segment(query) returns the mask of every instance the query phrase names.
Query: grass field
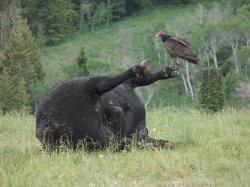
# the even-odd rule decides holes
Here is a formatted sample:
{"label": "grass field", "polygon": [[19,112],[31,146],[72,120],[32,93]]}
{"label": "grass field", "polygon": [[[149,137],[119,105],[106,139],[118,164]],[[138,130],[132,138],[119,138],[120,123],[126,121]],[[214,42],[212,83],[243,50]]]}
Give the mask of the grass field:
{"label": "grass field", "polygon": [[250,182],[250,109],[238,110],[229,109],[214,115],[203,114],[196,110],[188,109],[164,108],[151,111],[148,114],[148,124],[149,132],[152,137],[168,139],[174,141],[181,141],[185,143],[174,150],[139,150],[133,149],[129,152],[124,151],[115,153],[108,150],[104,152],[88,153],[81,151],[64,150],[57,154],[55,153],[50,154],[40,150],[39,142],[35,139],[35,120],[34,116],[18,114],[5,115],[0,117],[0,186],[21,186],[25,187],[46,186],[120,186],[168,186],[179,187],[188,186],[192,187],[199,186],[227,186],[242,187],[249,186]]}

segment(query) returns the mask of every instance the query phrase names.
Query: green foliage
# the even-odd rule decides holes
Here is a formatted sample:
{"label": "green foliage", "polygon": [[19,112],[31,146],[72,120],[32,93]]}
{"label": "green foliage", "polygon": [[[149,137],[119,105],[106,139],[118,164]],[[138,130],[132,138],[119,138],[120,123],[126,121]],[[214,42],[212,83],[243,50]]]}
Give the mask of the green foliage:
{"label": "green foliage", "polygon": [[76,10],[74,22],[75,27],[81,31],[83,30],[87,30],[88,27],[89,29],[89,25],[88,20],[91,18],[92,4],[88,2],[80,2],[79,4],[75,5],[76,9],[75,7]]}
{"label": "green foliage", "polygon": [[88,76],[89,74],[88,68],[87,65],[87,56],[86,58],[85,53],[82,47],[80,50],[80,51],[79,55],[76,60],[77,62],[77,64],[80,70],[79,71],[79,76]]}
{"label": "green foliage", "polygon": [[96,25],[99,25],[105,21],[105,17],[109,14],[110,8],[108,7],[107,6],[105,3],[102,3],[98,4],[96,8],[93,13],[93,14],[90,19],[91,21],[90,20],[91,26],[91,30],[93,31]]}
{"label": "green foliage", "polygon": [[77,57],[73,63],[69,65],[64,68],[64,73],[69,77],[86,76],[90,75],[89,74],[89,72],[87,62],[87,58],[83,49],[84,48],[81,48],[79,53]]}
{"label": "green foliage", "polygon": [[[3,89],[0,90],[1,94],[7,97],[3,110],[5,111],[14,110],[12,109],[19,110],[25,108],[27,108],[28,104],[28,100],[32,94],[32,88],[31,86],[37,82],[42,80],[44,76],[44,72],[42,66],[41,58],[41,54],[39,50],[25,21],[19,20],[12,29],[4,50],[4,56],[2,64],[3,79],[6,79],[6,84]],[[8,89],[8,85],[11,85],[10,90]],[[16,89],[12,89],[13,86]],[[9,94],[10,91],[13,94]],[[9,107],[6,107],[7,103]],[[30,100],[29,104],[31,104]]]}
{"label": "green foliage", "polygon": [[39,44],[43,42],[41,38],[45,37],[47,44],[54,44],[59,42],[63,40],[74,30],[79,30],[81,31],[89,29],[94,30],[98,26],[104,23],[108,26],[110,22],[118,20],[125,16],[130,14],[140,9],[145,8],[157,4],[171,4],[186,3],[190,0],[170,0],[166,1],[140,0],[93,0],[89,1],[81,0],[46,0],[42,1],[26,0],[20,0],[22,9],[22,15],[28,19],[29,26],[34,34],[38,38]]}
{"label": "green foliage", "polygon": [[238,55],[239,61],[241,61],[244,66],[249,65],[250,65],[249,62],[250,64],[250,47],[243,47],[238,51]]}
{"label": "green foliage", "polygon": [[249,21],[250,19],[250,4],[244,4],[246,5],[240,7],[240,9],[239,7],[237,11],[238,15],[246,21]]}
{"label": "green foliage", "polygon": [[61,41],[71,33],[72,29],[73,10],[70,0],[48,0],[40,1],[26,0],[22,0],[23,14],[25,18],[27,18],[32,31],[41,38],[43,34],[46,39],[46,44],[53,44],[57,43]]}
{"label": "green foliage", "polygon": [[221,1],[225,4],[231,3],[234,8],[237,9],[237,8],[242,6],[245,5],[249,4],[249,0],[223,0]]}
{"label": "green foliage", "polygon": [[15,103],[15,110],[21,111],[24,110],[28,110],[29,106],[28,108],[29,100],[29,96],[26,89],[25,82],[23,79],[19,82],[19,84],[17,88],[17,93],[15,95],[15,99],[14,97]]}
{"label": "green foliage", "polygon": [[108,0],[107,3],[108,4],[111,6],[112,10],[111,14],[112,12],[111,19],[114,20],[118,20],[124,16],[125,16],[126,12],[125,1],[121,0]]}
{"label": "green foliage", "polygon": [[4,50],[4,55],[5,57],[3,61],[3,66],[6,71],[12,79],[14,85],[18,85],[23,78],[29,91],[29,85],[43,78],[44,74],[42,67],[41,60],[41,55],[39,50],[25,21],[17,21],[11,32]]}
{"label": "green foliage", "polygon": [[205,69],[204,69],[202,73],[199,95],[199,101],[200,107],[204,109],[209,111],[214,112],[220,111],[223,107],[225,98],[224,97],[224,89],[222,79],[221,71],[215,68],[209,67]]}
{"label": "green foliage", "polygon": [[242,70],[248,80],[250,72],[250,47],[242,47],[238,52],[238,54],[237,55],[242,66]]}
{"label": "green foliage", "polygon": [[46,37],[48,45],[49,44],[53,44],[57,43],[61,41],[67,36],[71,33],[72,27],[72,10],[70,2],[67,0],[54,0],[52,1],[48,1],[45,8],[47,9],[47,11],[44,20],[45,21],[44,26],[44,34]]}
{"label": "green foliage", "polygon": [[224,78],[224,84],[225,96],[228,103],[231,104],[237,103],[236,94],[237,94],[235,89],[239,83],[240,82],[240,78],[237,74],[233,73],[227,73],[225,77]]}
{"label": "green foliage", "polygon": [[5,112],[9,112],[14,109],[15,103],[15,96],[16,90],[14,85],[13,85],[10,77],[6,71],[2,71],[4,72],[0,72],[0,110],[2,110],[5,114]]}

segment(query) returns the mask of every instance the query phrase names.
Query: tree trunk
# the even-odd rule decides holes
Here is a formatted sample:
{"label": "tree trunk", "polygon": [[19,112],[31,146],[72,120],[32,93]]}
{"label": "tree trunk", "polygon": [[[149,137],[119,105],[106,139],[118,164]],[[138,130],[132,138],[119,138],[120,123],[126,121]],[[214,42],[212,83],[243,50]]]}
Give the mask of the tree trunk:
{"label": "tree trunk", "polygon": [[237,52],[238,48],[238,41],[239,40],[235,39],[236,40],[231,42],[231,46],[233,54],[235,66],[235,70],[236,74],[239,74],[240,72],[240,66],[238,60]]}
{"label": "tree trunk", "polygon": [[192,86],[190,81],[189,70],[189,65],[187,61],[185,61],[185,66],[186,64],[185,68],[186,66],[185,70],[186,68],[187,83],[189,88],[192,99],[193,101],[195,97],[194,98],[194,94]]}
{"label": "tree trunk", "polygon": [[94,27],[95,25],[94,21],[93,21],[91,29],[91,33],[92,32],[94,31]]}
{"label": "tree trunk", "polygon": [[82,24],[83,18],[83,14],[81,12],[80,17],[79,29],[81,32],[82,28]]}
{"label": "tree trunk", "polygon": [[198,14],[199,20],[199,24],[200,26],[203,22],[203,8],[201,4],[199,4],[198,7]]}
{"label": "tree trunk", "polygon": [[3,43],[3,25],[2,23],[3,19],[2,21],[2,16],[1,14],[0,21],[0,43]]}
{"label": "tree trunk", "polygon": [[187,93],[188,95],[188,89],[186,81],[184,75],[183,70],[181,73],[181,76],[183,83],[186,95]]}
{"label": "tree trunk", "polygon": [[246,46],[249,47],[250,45],[250,34],[245,34]]}
{"label": "tree trunk", "polygon": [[106,21],[106,27],[108,27],[111,19],[111,15],[108,15]]}
{"label": "tree trunk", "polygon": [[218,69],[218,65],[217,54],[216,56],[217,48],[216,43],[213,39],[211,42],[211,55],[213,59],[216,69]]}
{"label": "tree trunk", "polygon": [[205,54],[207,61],[209,67],[210,65],[209,55],[208,52],[205,52]]}

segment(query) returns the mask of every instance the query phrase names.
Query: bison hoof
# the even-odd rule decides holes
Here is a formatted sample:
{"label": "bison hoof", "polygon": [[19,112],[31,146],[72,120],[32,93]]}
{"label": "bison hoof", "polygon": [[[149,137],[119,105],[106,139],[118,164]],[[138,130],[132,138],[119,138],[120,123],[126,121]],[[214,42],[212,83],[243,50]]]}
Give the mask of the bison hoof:
{"label": "bison hoof", "polygon": [[145,69],[146,68],[149,66],[150,66],[150,60],[146,59],[148,60],[144,60],[138,65],[141,67]]}
{"label": "bison hoof", "polygon": [[144,75],[144,74],[149,72],[150,70],[150,62],[149,60],[145,60],[140,63],[140,64],[133,67],[133,72],[134,72],[136,77],[138,77]]}
{"label": "bison hoof", "polygon": [[166,69],[166,75],[167,73],[169,77],[169,75],[173,77],[178,76],[181,74],[180,65],[176,63],[171,63]]}

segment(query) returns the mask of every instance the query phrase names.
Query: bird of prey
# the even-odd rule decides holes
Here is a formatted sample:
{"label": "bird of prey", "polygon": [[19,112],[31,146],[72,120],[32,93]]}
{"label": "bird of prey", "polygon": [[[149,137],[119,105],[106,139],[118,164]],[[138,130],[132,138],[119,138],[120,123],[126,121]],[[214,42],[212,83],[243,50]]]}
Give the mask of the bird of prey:
{"label": "bird of prey", "polygon": [[192,48],[191,44],[187,41],[183,39],[174,37],[167,34],[161,31],[156,34],[156,37],[161,39],[163,41],[164,47],[166,51],[171,58],[176,60],[181,58],[182,59],[194,64],[197,64],[199,60],[198,57],[192,49]]}

